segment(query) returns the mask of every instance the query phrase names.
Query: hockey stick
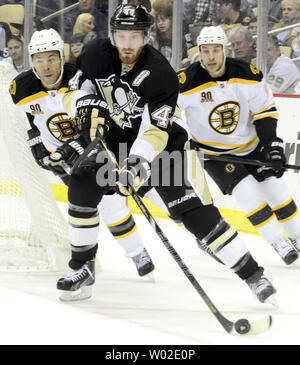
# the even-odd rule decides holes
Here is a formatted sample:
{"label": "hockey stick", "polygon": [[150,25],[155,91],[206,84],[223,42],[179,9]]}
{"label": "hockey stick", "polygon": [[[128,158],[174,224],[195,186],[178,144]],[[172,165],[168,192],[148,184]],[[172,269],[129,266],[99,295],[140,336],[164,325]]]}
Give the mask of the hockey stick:
{"label": "hockey stick", "polygon": [[[270,162],[264,162],[257,160],[244,158],[235,156],[219,155],[210,155],[204,154],[204,159],[214,160],[218,161],[229,162],[240,164],[269,167],[271,168],[272,166]],[[285,164],[283,168],[289,169],[300,170],[300,166],[296,165]]]}
{"label": "hockey stick", "polygon": [[[269,329],[272,323],[272,317],[269,315],[251,323],[246,319],[240,319],[235,322],[233,322],[224,317],[221,313],[215,306],[204,290],[200,285],[169,241],[145,205],[131,186],[132,194],[130,194],[158,236],[183,272],[213,314],[226,331],[228,334],[253,335],[263,333]],[[112,154],[108,149],[101,135],[98,134],[96,137],[113,163],[118,167],[118,163]]]}

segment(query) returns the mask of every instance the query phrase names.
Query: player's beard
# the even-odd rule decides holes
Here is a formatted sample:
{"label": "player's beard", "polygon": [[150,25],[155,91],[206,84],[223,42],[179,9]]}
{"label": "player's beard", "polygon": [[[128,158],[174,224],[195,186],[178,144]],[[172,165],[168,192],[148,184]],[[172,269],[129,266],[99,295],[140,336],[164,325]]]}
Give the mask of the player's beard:
{"label": "player's beard", "polygon": [[[119,56],[122,62],[122,63],[130,65],[131,64],[135,64],[140,57],[144,47],[142,45],[134,54],[132,51],[134,50],[130,49],[124,49],[118,50]],[[125,55],[124,52],[126,50],[131,51],[131,53],[130,55]]]}

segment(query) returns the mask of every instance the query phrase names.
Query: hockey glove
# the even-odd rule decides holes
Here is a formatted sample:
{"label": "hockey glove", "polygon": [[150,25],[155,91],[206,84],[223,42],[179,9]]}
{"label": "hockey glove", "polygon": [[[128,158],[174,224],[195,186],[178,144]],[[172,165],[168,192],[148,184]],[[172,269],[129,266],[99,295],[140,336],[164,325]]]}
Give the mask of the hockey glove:
{"label": "hockey glove", "polygon": [[108,125],[110,117],[108,104],[101,97],[97,95],[87,95],[77,100],[76,105],[77,111],[74,121],[75,127],[78,133],[83,136],[87,144],[94,140],[97,132],[97,129],[101,134],[103,138],[109,129],[109,125]]}
{"label": "hockey glove", "polygon": [[117,171],[116,192],[121,195],[128,196],[132,194],[132,188],[136,193],[142,185],[149,179],[150,175],[150,166],[147,160],[142,157],[134,155],[130,155],[124,162],[123,166]]}
{"label": "hockey glove", "polygon": [[84,148],[82,144],[77,140],[69,140],[61,146],[56,149],[56,151],[51,154],[48,158],[44,159],[44,161],[49,168],[57,175],[61,176],[65,176],[66,174],[70,174],[71,169],[75,163],[78,157],[83,154]]}
{"label": "hockey glove", "polygon": [[45,157],[50,155],[50,153],[45,147],[42,142],[40,135],[40,132],[37,130],[31,129],[27,131],[28,137],[29,137],[27,141],[32,153],[35,160],[39,166],[45,169],[48,169],[43,160],[44,158]]}
{"label": "hockey glove", "polygon": [[264,154],[265,159],[270,162],[275,173],[276,177],[281,177],[283,174],[285,170],[284,166],[286,162],[286,158],[284,152],[284,147],[283,140],[277,137],[273,140],[263,147],[262,151]]}

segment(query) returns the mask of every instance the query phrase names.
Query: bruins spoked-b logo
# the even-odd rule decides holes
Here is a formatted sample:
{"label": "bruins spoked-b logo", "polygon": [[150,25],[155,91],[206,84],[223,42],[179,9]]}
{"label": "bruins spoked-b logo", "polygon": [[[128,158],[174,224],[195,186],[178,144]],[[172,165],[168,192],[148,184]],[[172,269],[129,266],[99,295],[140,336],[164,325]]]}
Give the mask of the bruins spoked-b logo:
{"label": "bruins spoked-b logo", "polygon": [[71,138],[73,138],[76,133],[74,126],[73,119],[66,113],[56,113],[47,119],[47,127],[51,134],[58,140],[63,142]]}
{"label": "bruins spoked-b logo", "polygon": [[230,101],[224,102],[216,106],[211,112],[208,120],[210,125],[216,132],[224,135],[233,133],[237,126],[239,121],[240,113],[240,105],[237,101]]}

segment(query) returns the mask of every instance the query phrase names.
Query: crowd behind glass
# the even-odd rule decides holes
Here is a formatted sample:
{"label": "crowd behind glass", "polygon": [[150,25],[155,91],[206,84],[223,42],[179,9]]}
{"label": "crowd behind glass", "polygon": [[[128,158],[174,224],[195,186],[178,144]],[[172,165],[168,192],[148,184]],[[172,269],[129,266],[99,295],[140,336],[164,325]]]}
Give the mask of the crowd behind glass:
{"label": "crowd behind glass", "polygon": [[[202,28],[209,25],[221,25],[226,32],[229,41],[228,56],[238,58],[256,64],[256,41],[258,5],[256,0],[183,0],[183,23],[181,68],[187,66],[191,63],[198,61],[198,51],[196,39]],[[33,30],[40,30],[44,28],[54,28],[60,33],[65,42],[65,56],[67,61],[75,62],[84,45],[95,37],[108,37],[108,0],[37,0],[34,9]],[[268,11],[268,31],[279,30],[268,36],[267,63],[267,80],[275,93],[300,93],[300,0],[270,0],[270,7]],[[171,62],[172,58],[172,34],[173,0],[129,0],[128,3],[141,4],[154,16],[154,23],[151,33],[150,44],[157,49]],[[24,19],[22,24],[11,24],[4,22],[0,22],[0,56],[3,61],[12,63],[19,73],[22,69],[24,55],[23,39]],[[24,0],[0,0],[0,11],[8,9],[7,5],[24,6]],[[71,5],[71,9],[66,12],[63,17],[58,16],[43,20],[49,15]],[[295,24],[295,27],[283,28]],[[78,6],[72,7],[76,2]]]}

